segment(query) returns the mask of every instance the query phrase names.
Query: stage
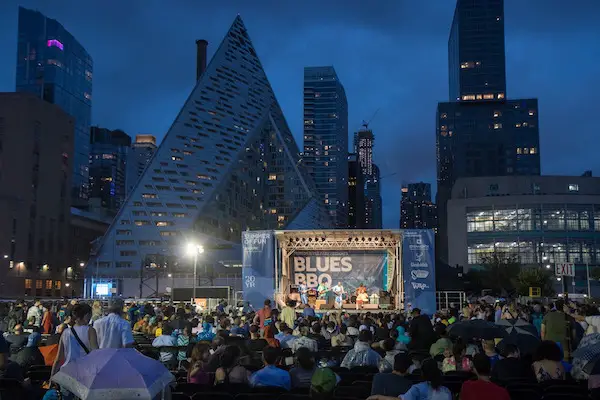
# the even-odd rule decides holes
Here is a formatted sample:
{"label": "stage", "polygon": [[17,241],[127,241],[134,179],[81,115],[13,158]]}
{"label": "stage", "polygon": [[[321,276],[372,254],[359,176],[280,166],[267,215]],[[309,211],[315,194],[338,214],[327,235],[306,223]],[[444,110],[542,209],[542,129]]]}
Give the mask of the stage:
{"label": "stage", "polygon": [[[348,304],[344,310],[349,313],[392,313],[404,308],[405,303],[408,307],[420,308],[427,312],[435,312],[435,279],[434,234],[432,230],[277,230],[273,231],[246,231],[242,233],[244,300],[249,301],[256,308],[260,308],[265,298],[274,299],[279,308],[285,306],[287,298],[297,298],[301,292],[309,296],[309,304],[326,299],[328,311],[336,310],[332,306],[345,293],[344,300],[353,305],[355,300],[368,306],[365,310],[358,310]],[[394,310],[378,308],[379,303]]]}

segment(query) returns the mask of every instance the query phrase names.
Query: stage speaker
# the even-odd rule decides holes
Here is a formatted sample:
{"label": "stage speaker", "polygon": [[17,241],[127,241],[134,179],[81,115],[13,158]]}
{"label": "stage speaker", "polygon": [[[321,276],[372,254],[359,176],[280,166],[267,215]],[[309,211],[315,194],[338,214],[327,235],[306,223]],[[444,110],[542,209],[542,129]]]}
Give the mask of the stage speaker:
{"label": "stage speaker", "polygon": [[315,310],[325,309],[326,301],[321,299],[317,299],[315,303]]}
{"label": "stage speaker", "polygon": [[356,304],[350,304],[347,303],[343,304],[343,309],[356,309]]}
{"label": "stage speaker", "polygon": [[363,304],[363,306],[362,308],[366,310],[376,310],[380,307],[379,306],[378,304]]}
{"label": "stage speaker", "polygon": [[392,304],[381,304],[380,302],[379,307],[380,309],[385,310],[393,309]]}

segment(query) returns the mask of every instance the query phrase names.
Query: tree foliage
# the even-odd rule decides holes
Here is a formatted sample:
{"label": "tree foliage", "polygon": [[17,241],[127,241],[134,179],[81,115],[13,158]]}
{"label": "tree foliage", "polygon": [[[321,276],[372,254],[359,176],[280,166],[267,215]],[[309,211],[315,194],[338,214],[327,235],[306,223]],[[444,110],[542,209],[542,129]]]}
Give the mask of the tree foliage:
{"label": "tree foliage", "polygon": [[487,256],[483,257],[482,262],[484,268],[481,272],[481,283],[485,289],[492,289],[492,293],[503,296],[508,296],[514,294],[517,286],[517,277],[521,269],[521,265],[516,256],[506,255],[495,252]]}
{"label": "tree foliage", "polygon": [[533,268],[525,268],[521,269],[517,276],[517,294],[524,296],[529,296],[529,287],[537,287],[541,288],[541,295],[545,297],[548,296],[553,296],[555,293],[553,286],[553,276],[549,271],[539,268],[531,267]]}

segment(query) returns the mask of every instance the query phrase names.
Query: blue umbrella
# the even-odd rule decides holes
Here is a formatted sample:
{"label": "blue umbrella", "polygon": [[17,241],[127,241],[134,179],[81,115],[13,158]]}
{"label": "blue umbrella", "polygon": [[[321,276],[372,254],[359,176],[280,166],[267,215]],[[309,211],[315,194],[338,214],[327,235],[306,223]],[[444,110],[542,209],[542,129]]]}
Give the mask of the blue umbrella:
{"label": "blue umbrella", "polygon": [[63,366],[52,380],[83,400],[121,399],[151,400],[158,394],[166,388],[170,382],[174,381],[174,376],[159,362],[143,355],[134,349],[102,349],[93,351],[87,355]]}

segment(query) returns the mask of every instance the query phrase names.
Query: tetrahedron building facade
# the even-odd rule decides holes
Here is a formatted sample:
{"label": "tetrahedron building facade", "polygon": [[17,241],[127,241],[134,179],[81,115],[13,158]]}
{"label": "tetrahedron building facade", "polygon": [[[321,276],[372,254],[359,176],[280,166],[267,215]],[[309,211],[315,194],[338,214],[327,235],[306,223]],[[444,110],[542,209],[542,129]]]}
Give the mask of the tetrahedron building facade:
{"label": "tetrahedron building facade", "polygon": [[150,163],[132,191],[88,264],[88,277],[137,276],[150,255],[180,256],[187,240],[198,240],[207,246],[241,242],[241,232],[250,229],[280,229],[292,227],[315,228],[330,228],[329,218],[315,198],[315,186],[304,167],[297,146],[240,17],[238,16],[161,143]]}

